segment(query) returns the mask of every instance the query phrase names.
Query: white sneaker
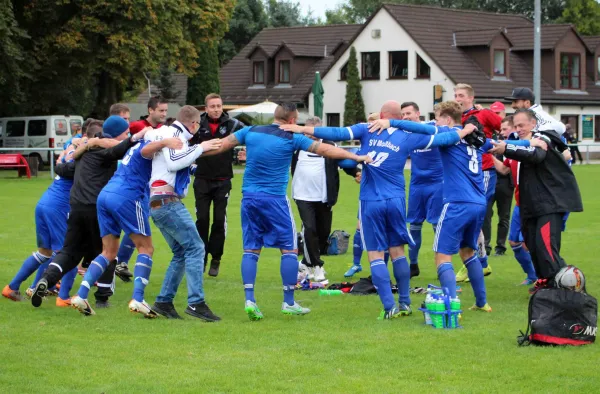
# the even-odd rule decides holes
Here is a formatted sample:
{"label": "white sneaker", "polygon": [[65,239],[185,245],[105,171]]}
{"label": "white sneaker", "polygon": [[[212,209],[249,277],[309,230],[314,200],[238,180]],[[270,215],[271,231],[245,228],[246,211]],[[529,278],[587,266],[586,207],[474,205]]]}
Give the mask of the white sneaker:
{"label": "white sneaker", "polygon": [[318,266],[314,267],[314,281],[319,282],[325,281],[326,280],[325,275],[325,273],[322,267]]}
{"label": "white sneaker", "polygon": [[131,312],[143,314],[145,318],[149,318],[149,319],[158,317],[158,314],[154,311],[151,308],[145,301],[139,302],[134,299],[132,299],[129,303],[129,309]]}
{"label": "white sneaker", "polygon": [[310,281],[315,280],[314,268],[312,267],[307,267],[307,276],[306,276]]}
{"label": "white sneaker", "polygon": [[72,307],[76,309],[81,313],[87,316],[94,315],[95,315],[95,312],[91,307],[89,303],[86,299],[83,299],[77,295],[73,297],[72,296],[71,303]]}
{"label": "white sneaker", "polygon": [[304,315],[310,313],[311,310],[309,308],[305,308],[301,306],[297,303],[295,301],[294,305],[289,305],[285,302],[283,302],[282,307],[282,313],[288,315]]}

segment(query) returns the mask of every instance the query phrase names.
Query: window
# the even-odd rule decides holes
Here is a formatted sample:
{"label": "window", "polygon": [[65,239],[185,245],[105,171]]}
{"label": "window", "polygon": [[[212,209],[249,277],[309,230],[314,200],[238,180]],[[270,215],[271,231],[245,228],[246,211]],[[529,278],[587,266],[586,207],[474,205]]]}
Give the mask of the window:
{"label": "window", "polygon": [[506,76],[506,51],[504,50],[494,50],[493,74],[495,76]]}
{"label": "window", "polygon": [[363,80],[378,80],[380,77],[380,52],[362,52],[361,55],[362,77]]}
{"label": "window", "polygon": [[408,79],[408,51],[396,51],[394,52],[389,52],[389,79]]}
{"label": "window", "polygon": [[[60,135],[61,136],[66,135],[68,134],[67,125],[66,121],[63,119],[57,119],[54,121],[55,131],[56,135]],[[78,128],[81,129],[81,128],[82,127]]]}
{"label": "window", "polygon": [[46,134],[46,124],[47,124],[46,120],[30,120],[28,123],[28,136],[45,136]]}
{"label": "window", "polygon": [[[74,135],[81,132],[82,130],[82,124],[80,120],[74,119],[69,120],[69,121],[71,132]],[[59,135],[65,135],[63,134],[59,134],[58,128],[57,126],[56,134]]]}
{"label": "window", "polygon": [[326,116],[326,126],[331,127],[340,127],[340,114],[338,113],[327,113]]}
{"label": "window", "polygon": [[345,81],[347,80],[348,62],[346,62],[342,67],[340,70],[340,81]]}
{"label": "window", "polygon": [[594,141],[596,142],[600,142],[600,115],[595,115],[594,122],[595,136]]}
{"label": "window", "polygon": [[426,79],[430,78],[430,67],[417,53],[417,78],[426,78]]}
{"label": "window", "polygon": [[290,63],[289,59],[284,61],[280,61],[279,64],[279,83],[290,83]]}
{"label": "window", "polygon": [[6,137],[23,137],[25,133],[25,121],[8,121],[6,125]]}
{"label": "window", "polygon": [[570,131],[574,138],[578,141],[580,140],[579,135],[579,115],[561,115],[561,122],[566,125],[569,125]]}
{"label": "window", "polygon": [[581,87],[580,80],[581,82],[580,58],[580,54],[561,54],[560,71],[560,88],[565,89],[580,89]]}
{"label": "window", "polygon": [[253,65],[253,83],[256,84],[264,84],[264,83],[265,77],[264,79],[265,63],[263,62],[254,62]]}

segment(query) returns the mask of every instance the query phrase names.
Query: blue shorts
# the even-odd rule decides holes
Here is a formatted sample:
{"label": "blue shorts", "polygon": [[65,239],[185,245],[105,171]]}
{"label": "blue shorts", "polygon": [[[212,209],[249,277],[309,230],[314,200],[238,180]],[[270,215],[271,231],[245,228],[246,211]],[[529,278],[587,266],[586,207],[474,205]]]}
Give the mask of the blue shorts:
{"label": "blue shorts", "polygon": [[484,191],[486,197],[486,201],[489,205],[489,203],[495,195],[495,190],[497,179],[497,174],[495,169],[491,169],[483,171]]}
{"label": "blue shorts", "polygon": [[284,196],[276,196],[265,194],[246,193],[243,196],[241,204],[241,218],[244,250],[259,250],[264,247],[271,248],[276,248],[284,250],[293,250],[297,249],[297,241],[296,228],[289,200]]}
{"label": "blue shorts", "polygon": [[406,226],[406,205],[405,198],[400,197],[391,199],[376,201],[360,201],[359,210],[362,241],[363,241],[363,248],[368,251],[386,251],[391,247],[407,245],[414,247],[414,242]]}
{"label": "blue shorts", "polygon": [[111,234],[119,238],[122,230],[125,234],[140,234],[146,236],[150,236],[151,232],[149,220],[149,205],[147,200],[136,201],[114,193],[103,191],[99,194],[97,201],[97,213],[101,237]]}
{"label": "blue shorts", "polygon": [[69,204],[51,205],[37,203],[35,211],[36,235],[38,248],[48,249],[54,251],[62,249],[67,228],[67,224],[70,208]]}
{"label": "blue shorts", "polygon": [[446,203],[443,208],[436,230],[434,241],[433,251],[448,255],[454,255],[461,249],[467,247],[477,251],[477,241],[482,227],[486,212],[486,206],[477,204],[465,203]]}
{"label": "blue shorts", "polygon": [[524,242],[524,238],[521,231],[520,208],[517,204],[513,210],[510,225],[508,240],[514,242]]}
{"label": "blue shorts", "polygon": [[428,185],[411,185],[409,192],[408,209],[407,222],[418,224],[422,223],[426,220],[432,224],[437,224],[443,207],[443,183]]}

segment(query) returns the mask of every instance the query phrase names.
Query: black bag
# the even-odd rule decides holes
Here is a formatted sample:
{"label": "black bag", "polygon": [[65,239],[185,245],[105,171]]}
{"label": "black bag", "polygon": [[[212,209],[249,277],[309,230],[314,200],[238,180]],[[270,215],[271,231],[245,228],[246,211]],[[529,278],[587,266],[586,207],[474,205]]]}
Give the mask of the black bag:
{"label": "black bag", "polygon": [[583,345],[595,343],[597,328],[597,300],[587,293],[557,288],[545,288],[539,290],[530,298],[528,315],[529,321],[527,332],[518,337],[518,345],[526,345],[530,344],[543,345]]}

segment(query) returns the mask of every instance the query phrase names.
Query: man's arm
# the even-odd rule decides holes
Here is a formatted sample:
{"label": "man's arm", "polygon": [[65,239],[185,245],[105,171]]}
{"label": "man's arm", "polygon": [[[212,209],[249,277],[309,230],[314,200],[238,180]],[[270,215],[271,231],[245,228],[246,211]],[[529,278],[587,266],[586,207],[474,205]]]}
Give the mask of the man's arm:
{"label": "man's arm", "polygon": [[494,163],[495,168],[497,172],[503,175],[506,175],[510,173],[510,167],[507,167],[504,163],[499,160],[494,156],[492,156]]}
{"label": "man's arm", "polygon": [[536,163],[541,163],[545,159],[546,155],[546,151],[541,148],[537,147],[527,147],[519,146],[511,144],[506,144],[504,155],[505,157],[516,160],[522,162]]}
{"label": "man's arm", "polygon": [[392,127],[418,134],[422,134],[431,135],[437,134],[438,128],[435,126],[429,124],[425,124],[417,122],[408,121],[392,119],[382,119],[375,121],[370,124],[369,132],[373,132],[385,129]]}
{"label": "man's arm", "polygon": [[223,139],[204,141],[207,142],[216,141],[220,141],[219,148],[204,152],[203,155],[206,156],[218,155],[219,154],[228,151],[232,149],[236,146],[240,144],[240,143],[234,134],[230,134],[230,135]]}
{"label": "man's arm", "polygon": [[314,141],[307,150],[309,152],[314,153],[327,158],[334,159],[342,160],[347,159],[353,160],[359,162],[363,162],[368,163],[372,162],[372,158],[366,155],[359,156],[344,149],[339,148],[331,145],[321,143],[320,141]]}
{"label": "man's arm", "polygon": [[357,139],[361,139],[368,127],[366,124],[359,124],[348,127],[314,127],[286,124],[279,127],[284,130],[299,134],[313,135],[318,138],[333,141],[341,141]]}
{"label": "man's arm", "polygon": [[179,150],[183,148],[183,142],[180,138],[172,137],[170,138],[166,138],[162,140],[152,142],[145,144],[140,153],[144,158],[148,159],[152,159],[153,156],[164,148]]}
{"label": "man's arm", "polygon": [[130,148],[138,142],[135,138],[135,141],[132,137],[124,140],[120,142],[116,145],[110,148],[104,149],[98,151],[105,163],[106,162],[111,162],[116,161],[123,158],[127,152],[129,148]]}
{"label": "man's arm", "polygon": [[69,162],[67,163],[59,164],[55,166],[55,173],[60,176],[60,177],[69,179],[73,179],[75,174],[75,162]]}

